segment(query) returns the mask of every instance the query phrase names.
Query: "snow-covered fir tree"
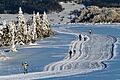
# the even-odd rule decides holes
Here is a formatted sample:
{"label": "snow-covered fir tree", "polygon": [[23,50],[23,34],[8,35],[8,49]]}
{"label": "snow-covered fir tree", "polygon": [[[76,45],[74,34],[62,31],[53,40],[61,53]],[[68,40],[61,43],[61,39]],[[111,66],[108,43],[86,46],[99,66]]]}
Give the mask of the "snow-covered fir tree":
{"label": "snow-covered fir tree", "polygon": [[42,30],[43,32],[42,27],[42,18],[41,20],[39,12],[37,12],[36,17],[36,26],[37,38],[43,38],[43,37]]}
{"label": "snow-covered fir tree", "polygon": [[[37,25],[36,20],[36,16],[34,11],[33,16],[33,25],[32,23],[33,28],[32,35],[33,35],[32,39],[35,40],[37,39],[36,27]],[[39,12],[37,16],[39,17]],[[38,19],[39,19],[39,18],[38,17]]]}
{"label": "snow-covered fir tree", "polygon": [[22,11],[21,7],[19,8],[18,21],[18,27],[19,29],[23,28],[24,31],[23,31],[25,35],[27,32],[27,28],[25,18]]}
{"label": "snow-covered fir tree", "polygon": [[43,17],[43,30],[47,30],[49,28],[49,24],[48,19],[46,12],[44,12]]}
{"label": "snow-covered fir tree", "polygon": [[[15,45],[17,44],[21,44],[23,45],[29,43],[34,43],[39,37],[40,39],[43,38],[48,37],[53,34],[52,30],[50,28],[50,23],[49,25],[47,14],[46,15],[45,11],[43,15],[38,14],[40,13],[38,11],[37,14],[33,13],[33,16],[32,21],[30,21],[28,20],[27,22],[23,14],[21,7],[19,8],[18,21],[13,21],[8,24],[7,25],[6,21],[3,21],[3,23],[0,36],[0,46],[10,46],[11,44],[11,49],[12,51],[16,51]],[[28,24],[29,23],[31,24]]]}
{"label": "snow-covered fir tree", "polygon": [[17,34],[18,40],[19,41],[18,44],[19,42],[23,43],[27,43],[27,39],[26,41],[27,35],[27,27],[24,15],[23,14],[21,7],[19,8],[18,21],[18,30]]}
{"label": "snow-covered fir tree", "polygon": [[49,24],[47,13],[46,15],[45,11],[42,17],[42,26],[44,27],[42,27],[44,31],[44,33],[43,31],[44,37],[48,37],[49,35],[53,34],[51,29],[50,26],[50,22]]}
{"label": "snow-covered fir tree", "polygon": [[15,45],[15,26],[16,28],[14,21],[10,22],[9,21],[9,25],[11,29],[11,38],[12,36],[11,45],[11,51],[16,52],[17,51]]}

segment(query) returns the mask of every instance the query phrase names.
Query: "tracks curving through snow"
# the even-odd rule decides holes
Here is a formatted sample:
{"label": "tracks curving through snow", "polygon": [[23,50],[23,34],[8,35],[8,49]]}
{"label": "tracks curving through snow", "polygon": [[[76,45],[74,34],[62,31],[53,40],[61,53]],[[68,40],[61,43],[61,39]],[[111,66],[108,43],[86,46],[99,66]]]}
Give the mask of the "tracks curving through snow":
{"label": "tracks curving through snow", "polygon": [[[53,77],[67,76],[72,75],[78,74],[82,74],[90,72],[97,70],[99,70],[104,69],[106,65],[105,65],[104,61],[111,59],[113,56],[113,46],[116,41],[110,36],[103,36],[95,34],[90,35],[88,34],[82,33],[82,40],[80,41],[77,39],[71,42],[71,45],[69,49],[73,51],[74,50],[76,50],[76,53],[74,54],[72,54],[72,58],[69,58],[69,53],[63,60],[56,62],[54,62],[49,64],[44,67],[44,71],[42,72],[29,73],[25,75],[24,74],[20,74],[5,76],[0,76],[0,80],[22,80],[26,79],[28,80],[33,79],[37,79]],[[79,34],[77,33],[72,33],[72,31],[70,32],[67,30],[62,28],[62,29],[58,30],[60,29],[55,30],[59,33],[65,34],[69,34],[74,35],[78,37]],[[87,39],[88,40],[84,40],[85,36]]]}
{"label": "tracks curving through snow", "polygon": [[[114,37],[103,36],[95,34],[82,34],[82,39],[81,41],[77,40],[73,42],[72,43],[71,47],[70,48],[71,51],[76,50],[76,52],[77,53],[73,54],[71,59],[69,59],[69,54],[65,57],[66,58],[62,60],[57,62],[52,63],[48,65],[44,68],[44,71],[62,71],[71,70],[78,69],[82,70],[80,69],[89,70],[100,70],[104,68],[105,68],[106,65],[102,62],[108,60],[111,55],[112,57],[112,53],[111,49],[113,45],[115,42],[113,38]],[[64,33],[64,31],[68,31],[67,30],[63,30],[62,33]],[[87,38],[86,42],[85,40],[84,42],[84,38]],[[73,34],[78,35],[77,33],[73,33]],[[65,32],[65,34],[66,33],[68,32]],[[70,34],[72,34],[71,32]]]}

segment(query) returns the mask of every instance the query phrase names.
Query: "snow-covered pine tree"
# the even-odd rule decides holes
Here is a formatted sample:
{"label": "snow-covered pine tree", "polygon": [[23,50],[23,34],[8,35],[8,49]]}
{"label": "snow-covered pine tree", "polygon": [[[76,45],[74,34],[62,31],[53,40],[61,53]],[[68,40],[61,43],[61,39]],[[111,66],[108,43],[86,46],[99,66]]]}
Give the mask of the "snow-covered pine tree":
{"label": "snow-covered pine tree", "polygon": [[20,43],[25,43],[26,45],[27,41],[27,35],[28,37],[27,32],[27,27],[24,15],[23,14],[21,7],[19,8],[18,21],[18,28],[17,37],[19,42],[17,43],[22,42]]}
{"label": "snow-covered pine tree", "polygon": [[10,22],[9,21],[9,25],[11,29],[11,38],[12,36],[11,45],[11,51],[16,52],[17,51],[15,45],[15,26],[16,28],[14,21]]}
{"label": "snow-covered pine tree", "polygon": [[41,20],[39,12],[37,12],[36,17],[36,26],[37,38],[43,38],[43,34],[42,23],[42,18]]}
{"label": "snow-covered pine tree", "polygon": [[4,23],[3,21],[3,27],[1,31],[4,33],[1,35],[1,38],[2,46],[10,46],[11,37],[10,28],[6,23],[7,22]]}
{"label": "snow-covered pine tree", "polygon": [[43,30],[48,30],[49,26],[48,18],[46,12],[44,12],[43,17]]}
{"label": "snow-covered pine tree", "polygon": [[[36,27],[37,25],[36,20],[36,16],[34,11],[33,16],[33,25],[32,23],[33,29],[32,34],[33,38],[32,36],[33,41],[37,39]],[[37,16],[39,16],[38,14]]]}
{"label": "snow-covered pine tree", "polygon": [[53,34],[53,33],[50,27],[50,22],[49,24],[48,18],[46,12],[44,12],[42,19],[42,27],[44,31],[43,33],[44,37],[48,37]]}

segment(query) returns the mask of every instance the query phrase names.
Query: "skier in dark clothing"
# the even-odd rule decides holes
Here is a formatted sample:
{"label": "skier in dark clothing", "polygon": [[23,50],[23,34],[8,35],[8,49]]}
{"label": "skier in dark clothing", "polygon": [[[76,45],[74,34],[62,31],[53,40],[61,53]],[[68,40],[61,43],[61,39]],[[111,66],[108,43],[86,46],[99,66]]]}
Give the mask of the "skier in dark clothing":
{"label": "skier in dark clothing", "polygon": [[27,62],[23,62],[25,63],[22,63],[22,66],[24,70],[24,74],[28,73],[28,66],[29,66]]}
{"label": "skier in dark clothing", "polygon": [[84,37],[84,41],[88,40],[87,39],[87,37]]}
{"label": "skier in dark clothing", "polygon": [[76,53],[76,50],[73,50],[74,54]]}
{"label": "skier in dark clothing", "polygon": [[70,60],[72,56],[72,51],[70,49],[69,54]]}
{"label": "skier in dark clothing", "polygon": [[90,28],[89,30],[89,34],[92,34],[92,30]]}
{"label": "skier in dark clothing", "polygon": [[79,35],[79,39],[81,42],[82,37],[80,33]]}

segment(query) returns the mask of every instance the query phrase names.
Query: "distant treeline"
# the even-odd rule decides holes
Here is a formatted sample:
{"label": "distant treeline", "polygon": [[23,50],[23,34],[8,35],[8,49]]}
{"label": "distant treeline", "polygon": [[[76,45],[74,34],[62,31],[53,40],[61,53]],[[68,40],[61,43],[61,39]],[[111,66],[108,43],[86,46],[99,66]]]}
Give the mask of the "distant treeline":
{"label": "distant treeline", "polygon": [[92,4],[96,6],[103,7],[120,7],[120,0],[92,0]]}
{"label": "distant treeline", "polygon": [[87,6],[92,5],[98,6],[101,7],[120,7],[120,0],[0,0],[0,13],[16,13],[18,12],[18,8],[21,7],[22,7],[23,11],[26,13],[31,13],[29,14],[33,13],[33,11],[39,12],[42,13],[45,11],[48,12],[56,11],[58,12],[62,10],[62,6],[58,3],[61,2],[66,2],[71,1],[69,2],[74,1],[77,3],[82,3]]}
{"label": "distant treeline", "polygon": [[70,2],[75,0],[56,0],[59,2],[68,2],[69,1]]}
{"label": "distant treeline", "polygon": [[73,1],[77,3],[82,3],[87,6],[93,5],[101,7],[120,7],[120,0],[56,0],[58,1],[62,2],[60,1],[66,2],[71,1],[69,2]]}
{"label": "distant treeline", "polygon": [[48,12],[55,11],[61,11],[62,9],[61,5],[59,5],[58,1],[54,0],[0,0],[0,13],[17,13],[19,8],[19,7],[23,7],[22,8],[25,13],[33,13],[33,11],[36,11],[37,13],[37,11],[41,13],[45,12],[44,11]]}
{"label": "distant treeline", "polygon": [[81,3],[86,0],[56,0],[59,2],[72,2],[72,1],[76,3]]}

